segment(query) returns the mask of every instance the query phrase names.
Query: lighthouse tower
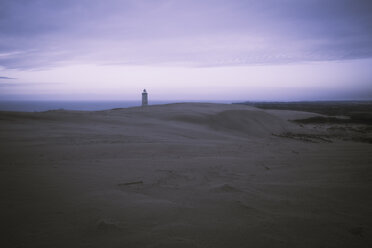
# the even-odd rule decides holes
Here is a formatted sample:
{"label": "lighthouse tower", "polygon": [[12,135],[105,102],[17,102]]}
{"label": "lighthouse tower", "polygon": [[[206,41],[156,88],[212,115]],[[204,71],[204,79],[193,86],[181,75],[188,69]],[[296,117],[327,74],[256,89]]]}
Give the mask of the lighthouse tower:
{"label": "lighthouse tower", "polygon": [[145,88],[142,93],[142,106],[147,106],[148,104],[148,94]]}

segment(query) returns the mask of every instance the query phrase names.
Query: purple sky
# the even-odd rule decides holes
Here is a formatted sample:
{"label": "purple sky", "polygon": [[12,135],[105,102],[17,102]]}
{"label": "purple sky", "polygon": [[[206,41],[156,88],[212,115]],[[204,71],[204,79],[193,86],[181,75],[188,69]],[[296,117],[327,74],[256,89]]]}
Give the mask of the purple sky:
{"label": "purple sky", "polygon": [[143,88],[148,88],[150,99],[165,100],[285,100],[372,99],[372,2],[368,0],[228,0],[157,0],[0,0],[0,99],[117,100],[130,100],[137,99]]}

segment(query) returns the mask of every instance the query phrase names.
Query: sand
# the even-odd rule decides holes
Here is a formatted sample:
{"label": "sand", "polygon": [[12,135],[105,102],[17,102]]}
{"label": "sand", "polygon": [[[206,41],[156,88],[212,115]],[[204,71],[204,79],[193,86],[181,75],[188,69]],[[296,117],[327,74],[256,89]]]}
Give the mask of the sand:
{"label": "sand", "polygon": [[0,140],[2,236],[1,247],[233,247],[372,247],[372,145],[324,135],[325,130],[287,121],[317,115],[296,111],[262,110],[242,105],[194,103],[181,103],[90,112],[57,110],[37,113],[0,112]]}

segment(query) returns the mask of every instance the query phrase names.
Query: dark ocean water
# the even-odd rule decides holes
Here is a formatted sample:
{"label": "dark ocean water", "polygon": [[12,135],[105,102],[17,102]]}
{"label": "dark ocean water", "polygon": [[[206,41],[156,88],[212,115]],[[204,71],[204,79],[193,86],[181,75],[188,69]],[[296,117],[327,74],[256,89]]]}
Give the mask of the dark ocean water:
{"label": "dark ocean water", "polygon": [[[0,111],[16,111],[33,112],[37,111],[38,112],[42,111],[62,109],[67,110],[81,110],[85,111],[104,110],[116,108],[124,108],[138,106],[142,105],[140,101],[0,101]],[[153,102],[153,104],[158,104],[167,103],[169,102]]]}
{"label": "dark ocean water", "polygon": [[[130,107],[141,106],[141,101],[0,101],[0,111],[11,111],[34,112],[38,112],[42,111],[62,109],[67,110],[80,110],[87,111],[104,110],[118,108],[125,108]],[[161,104],[174,103],[178,101],[151,101],[150,105]],[[231,103],[231,101],[214,101],[217,103]]]}

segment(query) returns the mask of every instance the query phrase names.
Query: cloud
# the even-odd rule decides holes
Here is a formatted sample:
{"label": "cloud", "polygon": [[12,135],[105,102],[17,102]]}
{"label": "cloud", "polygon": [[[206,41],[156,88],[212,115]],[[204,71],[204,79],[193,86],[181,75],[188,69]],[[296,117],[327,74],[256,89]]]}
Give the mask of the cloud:
{"label": "cloud", "polygon": [[20,86],[18,84],[4,83],[0,82],[0,87],[9,87]]}
{"label": "cloud", "polygon": [[0,76],[0,79],[17,79],[15,78],[3,76]]}
{"label": "cloud", "polygon": [[37,82],[22,82],[8,83],[0,82],[0,87],[29,87],[40,86],[44,86],[57,85],[62,83],[50,82],[45,82],[41,83]]}
{"label": "cloud", "polygon": [[0,4],[0,65],[6,68],[31,69],[78,63],[142,65],[220,66],[235,65],[290,63],[309,61],[346,60],[372,57],[372,34],[371,30],[372,16],[372,3],[367,0],[310,0],[306,1],[286,0],[251,1],[235,0],[230,1],[214,0],[199,1],[193,0],[184,1],[116,0],[101,1],[97,0],[74,0],[58,1],[36,0],[2,0]]}

